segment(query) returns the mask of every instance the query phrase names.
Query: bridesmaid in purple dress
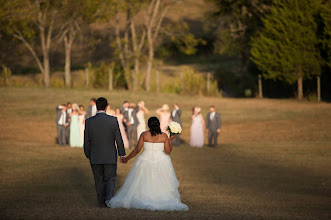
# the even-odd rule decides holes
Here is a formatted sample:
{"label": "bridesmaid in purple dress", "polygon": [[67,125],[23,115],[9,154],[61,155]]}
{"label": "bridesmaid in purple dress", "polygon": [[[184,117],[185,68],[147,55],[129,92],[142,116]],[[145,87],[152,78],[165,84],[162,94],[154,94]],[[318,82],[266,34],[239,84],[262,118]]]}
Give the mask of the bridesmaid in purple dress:
{"label": "bridesmaid in purple dress", "polygon": [[203,147],[204,141],[204,135],[205,123],[203,118],[201,114],[200,115],[201,109],[202,108],[196,107],[193,108],[192,117],[191,133],[190,140],[190,146],[193,147]]}

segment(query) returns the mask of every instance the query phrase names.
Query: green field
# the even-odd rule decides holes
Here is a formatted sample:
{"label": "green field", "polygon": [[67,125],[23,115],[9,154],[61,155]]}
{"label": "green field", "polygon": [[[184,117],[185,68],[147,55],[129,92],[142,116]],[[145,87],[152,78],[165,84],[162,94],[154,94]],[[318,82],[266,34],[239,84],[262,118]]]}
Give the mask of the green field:
{"label": "green field", "polygon": [[[30,88],[0,88],[0,158],[0,195],[0,205],[1,219],[136,219],[140,218],[165,219],[331,219],[331,213],[331,104],[302,102],[291,100],[251,99],[233,99],[184,96],[146,93],[132,93],[125,91],[108,92],[100,91]],[[190,116],[192,107],[198,104],[202,109],[202,113],[206,115],[209,105],[213,104],[221,114],[223,124],[218,148],[212,149],[205,147],[201,149],[191,148],[186,144],[174,149],[170,155],[179,181],[182,200],[191,209],[186,212],[172,212],[98,208],[96,198],[92,173],[82,149],[61,148],[56,145],[55,106],[70,101],[87,106],[90,97],[104,96],[110,101],[112,108],[119,106],[126,99],[135,102],[144,100],[150,111],[149,117],[154,115],[156,109],[164,103],[171,105],[176,102],[183,110],[183,138],[186,143],[189,141]],[[127,165],[119,164],[118,168],[117,189],[121,186],[135,160],[131,160]]]}

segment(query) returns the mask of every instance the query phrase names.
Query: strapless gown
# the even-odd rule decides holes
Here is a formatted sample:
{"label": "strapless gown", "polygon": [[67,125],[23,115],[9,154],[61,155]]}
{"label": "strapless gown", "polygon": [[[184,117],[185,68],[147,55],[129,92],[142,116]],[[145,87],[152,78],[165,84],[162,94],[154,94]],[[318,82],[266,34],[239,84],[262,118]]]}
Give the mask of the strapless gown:
{"label": "strapless gown", "polygon": [[81,138],[79,122],[79,116],[77,115],[73,115],[71,116],[70,129],[70,146],[73,147],[83,147],[83,140]]}
{"label": "strapless gown", "polygon": [[164,153],[164,143],[156,143],[144,142],[144,150],[142,154],[138,156],[125,181],[123,185],[111,200],[106,201],[107,206],[113,208],[131,208],[153,210],[184,211],[188,210],[188,206],[182,203],[180,197],[178,190],[179,183],[176,176],[170,157]]}

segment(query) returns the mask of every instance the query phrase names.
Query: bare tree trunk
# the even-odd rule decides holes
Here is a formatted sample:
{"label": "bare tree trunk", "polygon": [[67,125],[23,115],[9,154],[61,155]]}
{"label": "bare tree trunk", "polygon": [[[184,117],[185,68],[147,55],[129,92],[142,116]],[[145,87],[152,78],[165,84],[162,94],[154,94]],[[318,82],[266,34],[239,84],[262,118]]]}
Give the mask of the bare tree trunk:
{"label": "bare tree trunk", "polygon": [[70,37],[69,41],[67,36],[64,37],[65,53],[65,84],[67,88],[71,88],[71,52],[72,40]]}
{"label": "bare tree trunk", "polygon": [[298,91],[297,90],[298,94],[298,100],[302,100],[303,98],[303,78],[301,75],[298,79],[297,83],[297,87]]}
{"label": "bare tree trunk", "polygon": [[147,31],[148,47],[148,56],[147,67],[145,79],[145,89],[148,91],[150,91],[150,82],[152,69],[153,65],[154,55],[154,49],[152,37],[151,30],[149,30]]}
{"label": "bare tree trunk", "polygon": [[[43,57],[44,75],[44,81],[45,87],[50,87],[50,71],[49,54],[51,41],[51,37],[53,29],[54,16],[52,16],[52,19],[46,34],[46,23],[45,25],[47,13],[42,13],[42,11],[39,11],[38,16],[38,22],[40,34],[41,41],[41,45]],[[39,10],[41,10],[40,7]]]}

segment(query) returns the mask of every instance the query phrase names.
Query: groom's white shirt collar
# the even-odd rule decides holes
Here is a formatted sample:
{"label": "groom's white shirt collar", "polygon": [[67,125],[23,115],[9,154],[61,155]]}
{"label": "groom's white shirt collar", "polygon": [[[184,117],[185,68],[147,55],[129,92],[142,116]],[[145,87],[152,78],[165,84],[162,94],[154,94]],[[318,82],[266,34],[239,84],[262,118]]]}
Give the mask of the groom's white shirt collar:
{"label": "groom's white shirt collar", "polygon": [[104,111],[97,111],[97,113],[107,113]]}

